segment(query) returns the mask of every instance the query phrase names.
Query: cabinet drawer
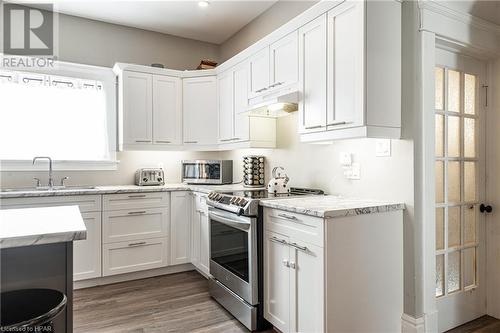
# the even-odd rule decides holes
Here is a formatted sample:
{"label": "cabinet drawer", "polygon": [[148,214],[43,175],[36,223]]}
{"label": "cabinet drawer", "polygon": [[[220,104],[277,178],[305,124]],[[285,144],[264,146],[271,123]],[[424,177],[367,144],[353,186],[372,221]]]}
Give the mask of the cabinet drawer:
{"label": "cabinet drawer", "polygon": [[81,213],[88,212],[97,212],[101,211],[101,195],[78,195],[72,196],[67,196],[35,197],[11,198],[0,199],[0,205],[1,209],[33,208],[38,207],[65,206],[78,205]]}
{"label": "cabinet drawer", "polygon": [[103,210],[106,211],[116,210],[133,209],[153,208],[160,207],[167,207],[169,204],[169,192],[150,192],[148,193],[127,193],[121,194],[103,195]]}
{"label": "cabinet drawer", "polygon": [[168,265],[167,253],[168,249],[168,243],[166,238],[159,238],[140,241],[123,242],[103,245],[103,276],[107,276],[137,271],[163,267]]}
{"label": "cabinet drawer", "polygon": [[265,229],[271,231],[287,235],[288,236],[323,248],[324,240],[324,219],[313,217],[281,210],[265,208],[264,211],[264,225]]}
{"label": "cabinet drawer", "polygon": [[108,243],[162,237],[166,237],[169,229],[169,216],[167,208],[152,208],[148,209],[123,210],[119,211],[109,211],[103,212],[103,243]]}

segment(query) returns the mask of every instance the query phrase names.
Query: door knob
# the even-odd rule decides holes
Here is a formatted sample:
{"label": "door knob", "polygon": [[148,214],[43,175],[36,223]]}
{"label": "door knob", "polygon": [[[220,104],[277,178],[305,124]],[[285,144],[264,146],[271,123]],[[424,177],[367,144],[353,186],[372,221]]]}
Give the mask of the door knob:
{"label": "door knob", "polygon": [[480,208],[480,212],[483,213],[491,213],[492,211],[492,206],[490,205],[481,204],[479,208]]}

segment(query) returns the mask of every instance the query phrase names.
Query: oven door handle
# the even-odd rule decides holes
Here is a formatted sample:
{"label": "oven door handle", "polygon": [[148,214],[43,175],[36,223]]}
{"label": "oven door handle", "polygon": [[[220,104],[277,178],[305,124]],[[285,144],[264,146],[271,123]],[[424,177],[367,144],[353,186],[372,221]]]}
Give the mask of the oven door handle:
{"label": "oven door handle", "polygon": [[209,212],[209,219],[224,224],[242,231],[247,232],[250,230],[251,224],[248,222],[243,221],[236,219],[231,219],[216,213],[212,210],[210,211]]}

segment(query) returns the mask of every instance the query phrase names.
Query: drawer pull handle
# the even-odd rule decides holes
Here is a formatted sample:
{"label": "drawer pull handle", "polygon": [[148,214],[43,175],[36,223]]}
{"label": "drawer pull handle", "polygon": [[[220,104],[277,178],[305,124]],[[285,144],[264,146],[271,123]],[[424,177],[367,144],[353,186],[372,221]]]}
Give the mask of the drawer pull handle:
{"label": "drawer pull handle", "polygon": [[137,215],[144,214],[147,212],[145,211],[131,211],[133,212],[128,212],[129,215]]}
{"label": "drawer pull handle", "polygon": [[348,123],[345,121],[340,121],[336,122],[328,123],[327,126],[331,126],[342,125],[344,125]]}
{"label": "drawer pull handle", "polygon": [[269,238],[270,241],[286,245],[288,245],[288,244],[286,240],[278,239],[278,238],[274,236]]}
{"label": "drawer pull handle", "polygon": [[156,140],[155,143],[166,143],[167,144],[171,143],[171,141],[163,140]]}
{"label": "drawer pull handle", "polygon": [[317,125],[315,126],[311,126],[305,127],[306,130],[315,129],[326,127],[323,125]]}
{"label": "drawer pull handle", "polygon": [[285,218],[291,220],[297,220],[299,219],[295,216],[284,214],[278,214],[279,217]]}
{"label": "drawer pull handle", "polygon": [[308,252],[308,248],[304,246],[301,246],[294,242],[293,243],[289,243],[289,245],[299,250],[306,252]]}
{"label": "drawer pull handle", "polygon": [[135,140],[136,143],[150,143],[153,141],[149,140]]}
{"label": "drawer pull handle", "polygon": [[138,195],[130,195],[127,197],[132,198],[143,198],[147,196],[144,194],[140,194]]}
{"label": "drawer pull handle", "polygon": [[140,246],[148,244],[144,241],[141,242],[131,243],[128,244],[129,248],[130,247]]}

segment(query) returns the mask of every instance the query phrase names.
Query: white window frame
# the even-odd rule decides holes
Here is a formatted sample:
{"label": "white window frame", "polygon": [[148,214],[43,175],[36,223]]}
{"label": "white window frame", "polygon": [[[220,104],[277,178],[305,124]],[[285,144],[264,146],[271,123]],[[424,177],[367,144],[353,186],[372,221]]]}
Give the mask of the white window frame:
{"label": "white window frame", "polygon": [[[54,170],[116,170],[119,162],[116,158],[117,144],[117,125],[116,94],[116,76],[111,68],[94,66],[67,62],[54,62],[54,68],[31,68],[28,70],[20,68],[8,68],[0,66],[0,70],[21,72],[25,72],[76,78],[89,80],[100,81],[106,93],[107,127],[110,155],[110,159],[106,161],[90,161],[84,160],[80,161],[76,160],[53,160],[53,166]],[[33,165],[31,160],[0,160],[0,171],[44,171],[48,167],[43,163]]]}

